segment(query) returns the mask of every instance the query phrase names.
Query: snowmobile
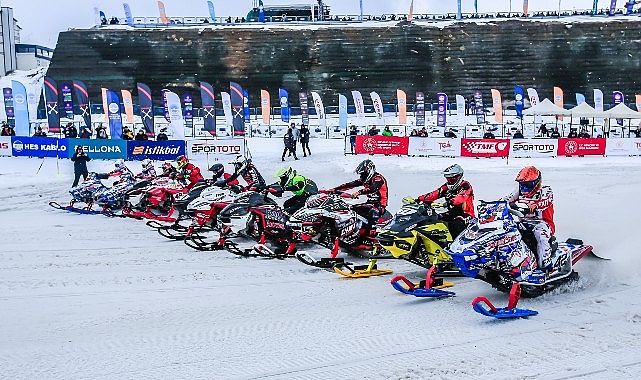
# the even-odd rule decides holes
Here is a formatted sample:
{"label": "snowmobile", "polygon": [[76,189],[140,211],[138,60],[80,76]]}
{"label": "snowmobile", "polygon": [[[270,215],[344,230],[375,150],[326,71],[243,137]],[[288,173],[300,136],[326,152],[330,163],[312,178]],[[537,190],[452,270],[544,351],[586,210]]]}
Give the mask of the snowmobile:
{"label": "snowmobile", "polygon": [[[225,207],[218,215],[218,220],[222,233],[220,238],[216,245],[224,248],[232,253],[247,257],[271,257],[282,258],[290,256],[293,248],[288,238],[291,233],[286,225],[287,217],[280,206],[267,195],[283,193],[281,187],[275,183],[260,191],[249,191],[239,194],[232,203]],[[240,249],[237,243],[229,238],[243,237],[251,239],[260,243],[248,249]],[[274,251],[265,245],[267,239],[275,246]]]}
{"label": "snowmobile", "polygon": [[[86,214],[103,214],[109,216],[113,216],[113,214],[110,210],[103,207],[100,209],[94,209],[95,199],[109,189],[102,183],[101,179],[106,179],[110,177],[108,175],[91,172],[84,181],[69,191],[69,193],[73,196],[68,206],[62,206],[55,201],[49,202],[49,205],[55,208],[77,213]],[[78,207],[76,203],[84,203],[85,207]]]}
{"label": "snowmobile", "polygon": [[234,201],[235,193],[229,188],[211,187],[204,190],[199,197],[190,202],[186,209],[186,213],[191,215],[191,223],[185,232],[182,236],[185,244],[192,248],[199,250],[206,251],[221,249],[219,235],[214,241],[210,241],[206,235],[210,231],[220,231],[217,217],[220,212]]}
{"label": "snowmobile", "polygon": [[[377,244],[376,232],[391,220],[392,216],[388,211],[377,220],[377,225],[371,228],[366,228],[367,220],[355,212],[345,198],[351,198],[351,195],[343,193],[339,194],[333,194],[321,193],[308,198],[304,207],[293,214],[289,219],[288,226],[293,231],[294,243],[314,243],[332,250],[331,257],[336,258],[340,247],[368,258],[373,258],[372,253]],[[313,264],[309,264],[309,257],[297,256],[302,262],[309,265],[318,266]],[[384,258],[384,254],[379,249],[377,258]],[[324,260],[325,265],[329,265],[330,261]]]}
{"label": "snowmobile", "polygon": [[553,252],[553,265],[551,271],[546,271],[538,267],[536,255],[536,241],[534,235],[520,227],[520,219],[524,214],[524,209],[503,201],[481,202],[478,208],[478,218],[474,219],[446,250],[463,275],[483,280],[499,290],[505,292],[513,291],[513,284],[519,284],[523,297],[536,297],[566,282],[578,279],[578,275],[572,268],[581,259],[592,252],[593,248],[577,239],[569,239],[558,244],[554,238],[551,242]]}
{"label": "snowmobile", "polygon": [[134,218],[141,219],[149,219],[168,222],[174,222],[177,218],[173,215],[175,210],[175,196],[184,193],[185,189],[180,182],[177,182],[164,177],[160,177],[152,181],[146,181],[137,184],[125,195],[125,203],[122,209],[123,215]]}
{"label": "snowmobile", "polygon": [[393,257],[403,259],[428,269],[434,265],[439,268],[438,272],[442,275],[453,275],[460,274],[454,265],[450,256],[444,250],[453,240],[446,223],[440,220],[437,211],[443,206],[435,203],[417,203],[413,198],[404,198],[402,207],[394,216],[393,220],[377,233],[377,238],[380,246],[390,252]]}

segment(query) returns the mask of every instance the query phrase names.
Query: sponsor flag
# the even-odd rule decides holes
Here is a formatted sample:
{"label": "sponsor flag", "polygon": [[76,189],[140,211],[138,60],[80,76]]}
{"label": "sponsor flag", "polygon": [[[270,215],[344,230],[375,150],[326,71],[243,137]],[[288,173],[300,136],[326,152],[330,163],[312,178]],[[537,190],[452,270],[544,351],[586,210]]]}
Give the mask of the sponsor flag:
{"label": "sponsor flag", "polygon": [[7,119],[7,122],[12,128],[15,127],[15,115],[13,99],[13,95],[12,88],[3,88],[3,94],[5,107],[5,111]]}
{"label": "sponsor flag", "polygon": [[40,101],[42,90],[42,86],[35,86],[37,87],[30,86],[27,93],[27,100],[29,112],[29,121],[36,121],[38,118],[37,112],[38,110],[38,105]]}
{"label": "sponsor flag", "polygon": [[107,93],[108,89],[106,88],[101,88],[102,97],[103,105],[103,111],[104,117],[106,122],[109,122],[108,111]]}
{"label": "sponsor flag", "polygon": [[159,0],[160,1],[157,1],[161,22],[166,25],[170,23],[170,21],[167,17],[166,15],[165,6],[163,2]]}
{"label": "sponsor flag", "polygon": [[[613,92],[614,106],[624,102],[624,95],[619,91],[615,91]],[[618,125],[623,125],[623,119],[616,119]]]}
{"label": "sponsor flag", "polygon": [[261,90],[261,112],[262,116],[263,124],[268,125],[270,124],[270,120],[271,116],[270,112],[271,108],[270,99],[270,95],[268,91],[266,90]]}
{"label": "sponsor flag", "polygon": [[524,0],[523,3],[523,14],[526,16],[524,17],[528,17],[528,0]]}
{"label": "sponsor flag", "polygon": [[480,90],[474,91],[475,111],[477,119],[477,124],[484,124],[485,122],[485,113],[482,94]]}
{"label": "sponsor flag", "polygon": [[185,136],[184,131],[184,122],[181,104],[181,99],[177,94],[167,90],[165,93],[167,104],[169,110],[170,124],[173,132],[172,139],[179,140],[184,140]]}
{"label": "sponsor flag", "polygon": [[[533,88],[527,88],[527,93],[532,107],[536,106],[539,102],[538,92]],[[534,123],[539,125],[542,121],[541,115],[534,115]]]}
{"label": "sponsor flag", "polygon": [[407,122],[407,96],[405,92],[403,90],[397,89],[397,95],[399,120],[399,124],[403,125],[408,123]]}
{"label": "sponsor flag", "polygon": [[462,19],[462,11],[461,0],[457,0],[457,18],[455,19],[460,20]]}
{"label": "sponsor flag", "polygon": [[318,116],[319,126],[323,128],[326,128],[326,118],[323,103],[321,98],[319,94],[315,92],[311,92],[317,116]]}
{"label": "sponsor flag", "polygon": [[15,130],[16,136],[29,136],[29,115],[26,88],[20,81],[11,80],[14,106],[15,126]]}
{"label": "sponsor flag", "polygon": [[[309,125],[309,111],[308,96],[306,92],[300,92],[299,95],[299,99],[301,112],[302,124],[307,125]],[[318,111],[317,114],[318,116]]]}
{"label": "sponsor flag", "polygon": [[141,120],[148,136],[154,136],[154,120],[153,103],[151,91],[149,87],[146,84],[138,82],[137,86]]}
{"label": "sponsor flag", "polygon": [[[598,89],[594,89],[593,91],[594,101],[595,106],[594,107],[597,111],[601,112],[605,111],[604,110],[603,92],[602,91]],[[605,119],[601,118],[596,118],[594,122],[602,125]]]}
{"label": "sponsor flag", "polygon": [[259,0],[259,11],[258,16],[259,22],[264,23],[265,21],[265,17],[263,1],[261,0]]}
{"label": "sponsor flag", "polygon": [[576,93],[576,101],[577,105],[579,105],[586,102],[585,95],[584,95],[580,93]]}
{"label": "sponsor flag", "polygon": [[637,112],[641,112],[641,95],[637,94],[636,96],[635,94],[635,100],[637,111]]}
{"label": "sponsor flag", "polygon": [[186,128],[193,128],[193,96],[189,93],[185,93],[184,95],[183,93],[184,115],[184,119]]}
{"label": "sponsor flag", "polygon": [[424,126],[425,124],[425,100],[424,93],[422,92],[417,92],[416,95],[415,113],[416,117],[416,126]]}
{"label": "sponsor flag", "polygon": [[365,125],[364,103],[360,91],[352,91],[352,94],[355,106],[355,110],[359,126],[360,125]]}
{"label": "sponsor flag", "polygon": [[339,125],[341,129],[346,131],[348,122],[348,108],[347,97],[341,94],[339,94]]}
{"label": "sponsor flag", "polygon": [[609,16],[614,16],[616,12],[617,0],[611,0],[609,12]]}
{"label": "sponsor flag", "polygon": [[243,89],[239,84],[234,82],[230,82],[230,93],[233,121],[234,135],[245,135],[245,125],[244,110],[243,108],[244,104],[244,100]]}
{"label": "sponsor flag", "polygon": [[501,95],[499,90],[497,89],[491,89],[491,92],[493,107],[495,115],[495,121],[500,124],[504,123],[503,122],[503,113]]}
{"label": "sponsor flag", "polygon": [[461,95],[456,94],[457,115],[460,116],[464,116],[465,114],[465,98]]}
{"label": "sponsor flag", "polygon": [[124,10],[126,18],[127,25],[134,27],[134,22],[132,14],[131,9],[128,3],[123,3]]}
{"label": "sponsor flag", "polygon": [[250,116],[251,116],[249,95],[247,90],[243,89],[243,101],[244,121],[247,123],[251,121]]}
{"label": "sponsor flag", "polygon": [[383,107],[380,97],[376,92],[372,92],[371,91],[370,96],[372,100],[374,109],[376,116],[376,124],[380,126],[384,126],[385,124],[385,120],[384,116]]}
{"label": "sponsor flag", "polygon": [[231,97],[229,93],[223,92],[221,94],[221,100],[222,98],[224,117],[225,115],[226,126],[230,127],[233,126],[233,119],[231,101]]}
{"label": "sponsor flag", "polygon": [[[564,104],[563,91],[560,87],[554,87],[554,104],[560,108],[564,108]],[[562,115],[558,115],[557,114],[556,119],[560,121],[563,121],[563,117]]]}
{"label": "sponsor flag", "polygon": [[128,90],[121,90],[122,102],[123,102],[126,119],[127,123],[134,123],[133,103],[132,98],[131,92]]}
{"label": "sponsor flag", "polygon": [[210,17],[215,24],[216,22],[216,17],[215,12],[214,5],[212,1],[208,1],[207,0]]}
{"label": "sponsor flag", "polygon": [[104,12],[100,10],[97,9],[99,8],[94,8],[95,11],[98,11],[99,17],[99,23],[103,25],[107,25],[108,23],[108,21]]}
{"label": "sponsor flag", "polygon": [[525,95],[524,90],[521,86],[515,86],[514,88],[515,100],[515,108],[517,116],[517,118],[522,120],[523,118],[524,100]]}
{"label": "sponsor flag", "polygon": [[410,23],[413,19],[413,2],[415,1],[411,0],[410,8],[409,10],[408,21],[410,21]]}
{"label": "sponsor flag", "polygon": [[91,111],[89,103],[88,91],[86,85],[81,81],[77,80],[73,80],[72,84],[73,86],[73,91],[75,102],[78,106],[81,116],[84,122],[85,126],[91,128]]}
{"label": "sponsor flag", "polygon": [[167,101],[166,97],[166,93],[170,90],[164,89],[162,89],[161,92],[163,104],[163,113],[164,117],[167,122],[170,122],[169,110]]}
{"label": "sponsor flag", "polygon": [[110,129],[110,135],[112,139],[122,139],[122,123],[120,103],[117,93],[111,90],[105,89],[106,93],[106,100],[107,104],[106,113],[108,117]]}
{"label": "sponsor flag", "polygon": [[49,131],[56,133],[60,133],[60,123],[58,105],[58,94],[57,83],[53,79],[49,77],[45,77],[44,82],[46,110],[47,114],[48,123]]}
{"label": "sponsor flag", "polygon": [[444,93],[437,93],[437,126],[442,127],[446,127],[447,110],[448,96]]}
{"label": "sponsor flag", "polygon": [[596,15],[598,12],[598,0],[594,0],[593,3],[592,15]]}
{"label": "sponsor flag", "polygon": [[212,136],[216,135],[216,120],[215,97],[215,93],[213,87],[210,83],[204,82],[200,82],[200,86],[202,105],[202,113],[204,126],[204,130],[208,132]]}
{"label": "sponsor flag", "polygon": [[280,88],[279,91],[280,106],[281,120],[284,122],[288,123],[290,120],[290,112],[289,105],[288,92],[284,89]]}
{"label": "sponsor flag", "polygon": [[71,84],[67,83],[61,83],[61,91],[63,103],[63,107],[65,111],[66,118],[70,119],[72,122],[74,119],[73,105],[72,88]]}

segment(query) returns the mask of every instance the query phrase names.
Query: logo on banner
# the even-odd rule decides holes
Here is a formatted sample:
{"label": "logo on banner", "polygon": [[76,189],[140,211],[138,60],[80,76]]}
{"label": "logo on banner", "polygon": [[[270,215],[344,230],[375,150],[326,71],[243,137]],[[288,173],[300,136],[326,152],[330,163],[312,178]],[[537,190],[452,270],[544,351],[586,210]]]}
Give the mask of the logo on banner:
{"label": "logo on banner", "polygon": [[449,141],[447,142],[439,142],[439,148],[442,150],[448,150],[453,148],[451,143]]}
{"label": "logo on banner", "polygon": [[0,142],[0,149],[9,149],[9,143],[5,142]]}
{"label": "logo on banner", "polygon": [[465,143],[464,142],[463,146],[468,152],[473,153],[486,153],[484,154],[491,153],[498,153],[505,150],[508,144],[509,143],[503,142],[475,142],[469,141]]}
{"label": "logo on banner", "polygon": [[135,155],[178,155],[180,151],[180,146],[137,146],[133,149],[132,154]]}
{"label": "logo on banner", "polygon": [[575,141],[567,141],[565,144],[565,149],[566,153],[568,153],[572,154],[577,152],[578,150],[578,143]]}
{"label": "logo on banner", "polygon": [[118,104],[114,103],[110,103],[108,107],[109,112],[112,113],[117,113],[119,109],[119,108]]}
{"label": "logo on banner", "polygon": [[[13,149],[17,151],[17,152],[21,152],[24,148],[24,144],[19,140],[15,140],[17,141],[14,141],[12,145],[13,145]],[[34,145],[36,144],[31,144]],[[37,149],[36,147],[35,149]]]}
{"label": "logo on banner", "polygon": [[21,94],[15,94],[14,97],[14,101],[19,104],[23,104],[25,101],[25,99],[23,95]]}
{"label": "logo on banner", "polygon": [[241,150],[241,146],[237,145],[208,145],[206,144],[194,143],[190,151],[195,154],[199,153],[212,154],[242,154]]}
{"label": "logo on banner", "polygon": [[281,97],[280,99],[280,103],[281,107],[287,107],[288,98],[286,97]]}
{"label": "logo on banner", "polygon": [[363,149],[368,152],[371,152],[377,149],[378,148],[378,144],[376,140],[372,138],[368,138],[363,141]]}
{"label": "logo on banner", "polygon": [[517,152],[518,151],[535,151],[539,153],[551,153],[555,151],[555,147],[554,144],[541,144],[526,142],[513,142],[513,151]]}

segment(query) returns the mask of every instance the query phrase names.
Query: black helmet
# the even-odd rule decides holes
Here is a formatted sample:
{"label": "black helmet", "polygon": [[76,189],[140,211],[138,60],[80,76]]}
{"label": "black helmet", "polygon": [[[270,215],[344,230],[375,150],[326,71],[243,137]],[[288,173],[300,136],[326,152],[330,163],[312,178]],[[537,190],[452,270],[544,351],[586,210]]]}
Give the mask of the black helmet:
{"label": "black helmet", "polygon": [[368,182],[373,177],[376,172],[375,166],[373,162],[371,160],[367,159],[363,161],[356,167],[355,174],[359,174],[360,178],[363,182]]}
{"label": "black helmet", "polygon": [[225,170],[224,165],[220,163],[215,163],[217,164],[212,165],[208,170],[212,172],[213,178],[219,178],[222,176],[223,176]]}

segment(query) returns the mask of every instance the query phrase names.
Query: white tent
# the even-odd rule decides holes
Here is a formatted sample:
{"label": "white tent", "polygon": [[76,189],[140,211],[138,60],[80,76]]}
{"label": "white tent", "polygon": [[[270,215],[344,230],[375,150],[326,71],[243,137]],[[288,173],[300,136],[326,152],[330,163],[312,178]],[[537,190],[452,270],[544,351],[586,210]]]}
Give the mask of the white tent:
{"label": "white tent", "polygon": [[607,118],[628,119],[641,119],[641,113],[633,110],[628,107],[623,103],[619,103],[618,105],[604,112],[603,117]]}
{"label": "white tent", "polygon": [[570,111],[557,106],[553,104],[550,100],[546,98],[538,104],[534,106],[523,111],[523,115],[570,115]]}
{"label": "white tent", "polygon": [[604,112],[598,111],[594,108],[584,102],[569,110],[573,118],[582,118],[580,117],[589,118],[601,118],[606,117]]}

